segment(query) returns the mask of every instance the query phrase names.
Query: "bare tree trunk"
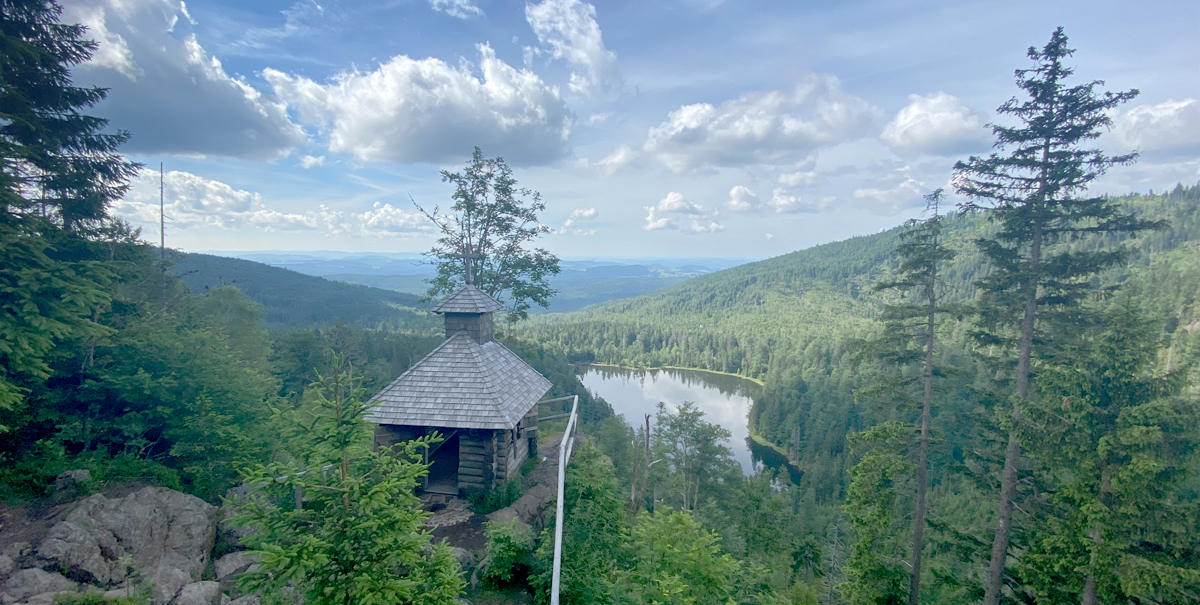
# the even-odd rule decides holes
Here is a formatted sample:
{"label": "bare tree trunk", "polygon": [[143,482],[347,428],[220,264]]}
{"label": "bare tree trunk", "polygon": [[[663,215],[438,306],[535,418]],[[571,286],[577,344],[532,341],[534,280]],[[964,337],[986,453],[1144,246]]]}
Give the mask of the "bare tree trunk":
{"label": "bare tree trunk", "polygon": [[[999,601],[1011,530],[1011,523],[1017,480],[1017,467],[1020,456],[1020,445],[1017,439],[1017,428],[1022,420],[1020,405],[1014,405],[1011,413],[1012,423],[1007,444],[997,514],[997,524],[986,581],[984,605],[998,605]],[[1016,377],[1016,393],[1021,401],[1028,397],[1034,324],[1037,308],[1037,293],[1038,283],[1037,274],[1040,269],[1040,255],[1042,240],[1041,224],[1035,226],[1031,243],[1029,269],[1032,275],[1025,280],[1025,308],[1021,326]]]}
{"label": "bare tree trunk", "polygon": [[[1086,579],[1081,601],[1083,605],[1098,605],[1098,600],[1097,589],[1094,570],[1092,570]],[[1092,539],[1094,544],[1098,546],[1101,542],[1102,538],[1102,528],[1098,525],[1092,528]]]}

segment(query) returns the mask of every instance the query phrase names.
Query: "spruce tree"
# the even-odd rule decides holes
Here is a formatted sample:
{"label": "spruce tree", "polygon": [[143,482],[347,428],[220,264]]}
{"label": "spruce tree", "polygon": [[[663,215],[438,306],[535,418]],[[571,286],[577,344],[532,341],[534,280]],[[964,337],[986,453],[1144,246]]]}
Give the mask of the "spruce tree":
{"label": "spruce tree", "polygon": [[60,23],[61,7],[52,0],[0,0],[0,159],[0,220],[10,222],[33,213],[68,231],[78,231],[88,224],[107,218],[109,203],[125,194],[129,180],[141,168],[115,152],[129,137],[128,131],[104,132],[109,120],[80,113],[105,98],[107,90],[97,87],[75,87],[71,81],[70,67],[86,62],[99,45],[85,38],[86,26]]}
{"label": "spruce tree", "polygon": [[946,246],[943,234],[944,216],[938,212],[943,190],[939,189],[926,196],[931,216],[927,219],[909,221],[896,252],[901,262],[895,279],[877,284],[876,289],[897,291],[906,298],[886,306],[883,313],[884,335],[878,344],[885,345],[886,356],[899,365],[920,367],[919,385],[921,389],[916,472],[916,495],[913,525],[913,539],[910,569],[909,601],[911,605],[919,604],[928,479],[928,459],[935,373],[935,357],[939,316],[954,311],[956,307],[944,306],[945,289],[939,276],[939,268],[954,257],[954,253]]}
{"label": "spruce tree", "polygon": [[1104,82],[1096,81],[1070,86],[1065,83],[1075,71],[1063,64],[1073,53],[1062,28],[1057,29],[1046,46],[1027,50],[1034,67],[1015,71],[1017,85],[1029,98],[1009,100],[998,108],[998,114],[1013,118],[1015,125],[992,125],[998,152],[956,163],[953,183],[957,192],[971,199],[961,207],[968,211],[989,209],[988,217],[996,226],[995,234],[975,242],[991,264],[991,273],[977,281],[980,341],[1015,353],[1014,389],[996,518],[996,528],[985,583],[985,605],[998,605],[1008,551],[1021,450],[1017,436],[1035,367],[1035,345],[1048,340],[1047,333],[1054,325],[1059,336],[1073,331],[1062,323],[1079,322],[1079,305],[1092,289],[1090,277],[1123,259],[1120,248],[1088,252],[1057,245],[1081,234],[1130,232],[1158,226],[1123,213],[1110,199],[1085,195],[1089,184],[1109,168],[1133,162],[1137,154],[1110,156],[1086,145],[1111,125],[1110,111],[1139,94],[1136,90],[1115,93],[1096,90]]}

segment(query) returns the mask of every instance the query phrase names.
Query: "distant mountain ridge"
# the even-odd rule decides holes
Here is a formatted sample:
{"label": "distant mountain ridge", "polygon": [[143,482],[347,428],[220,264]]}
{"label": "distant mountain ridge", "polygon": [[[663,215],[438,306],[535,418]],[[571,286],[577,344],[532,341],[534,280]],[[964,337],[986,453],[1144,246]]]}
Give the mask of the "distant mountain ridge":
{"label": "distant mountain ridge", "polygon": [[358,327],[422,328],[435,329],[439,322],[426,310],[431,307],[415,295],[330,280],[252,261],[206,254],[190,253],[175,258],[172,271],[196,294],[223,285],[233,285],[262,306],[267,324],[273,327],[296,327],[333,323],[336,319]]}

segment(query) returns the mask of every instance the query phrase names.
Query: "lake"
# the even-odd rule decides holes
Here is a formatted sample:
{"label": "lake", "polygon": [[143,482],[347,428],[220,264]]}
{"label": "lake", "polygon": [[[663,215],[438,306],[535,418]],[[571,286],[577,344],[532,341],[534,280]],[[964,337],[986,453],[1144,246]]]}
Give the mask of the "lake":
{"label": "lake", "polygon": [[706,421],[722,426],[732,433],[732,439],[726,443],[746,474],[752,474],[764,464],[775,469],[787,463],[784,457],[774,451],[754,443],[749,437],[747,421],[753,398],[759,395],[761,386],[752,381],[735,376],[692,370],[665,369],[635,370],[610,366],[584,366],[583,384],[592,392],[607,401],[617,413],[623,415],[628,423],[636,427],[644,424],[644,414],[655,415],[658,402],[665,402],[671,410],[684,401],[692,401],[705,415]]}

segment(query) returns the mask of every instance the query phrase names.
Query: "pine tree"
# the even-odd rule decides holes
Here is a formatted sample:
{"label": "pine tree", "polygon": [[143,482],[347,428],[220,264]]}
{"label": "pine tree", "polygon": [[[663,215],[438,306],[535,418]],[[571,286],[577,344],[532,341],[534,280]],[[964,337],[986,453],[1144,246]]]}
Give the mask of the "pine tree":
{"label": "pine tree", "polygon": [[[943,237],[944,217],[938,212],[943,190],[939,189],[926,196],[932,216],[924,220],[909,221],[896,252],[901,261],[895,279],[879,283],[875,289],[896,291],[905,297],[902,301],[886,305],[883,314],[883,336],[874,345],[889,364],[902,368],[920,366],[919,386],[921,390],[916,469],[916,498],[914,506],[912,553],[911,557],[909,599],[911,605],[919,604],[928,479],[928,459],[935,372],[935,354],[937,343],[938,317],[957,309],[943,304],[945,289],[939,275],[939,268],[955,256],[946,245]],[[910,378],[899,378],[892,386],[906,392],[918,381]]]}
{"label": "pine tree", "polygon": [[51,0],[0,0],[0,431],[23,422],[19,408],[30,386],[50,376],[46,356],[56,344],[72,339],[94,337],[107,331],[92,320],[108,301],[107,285],[114,273],[94,260],[79,236],[102,234],[110,202],[122,195],[138,167],[115,152],[128,137],[127,133],[102,134],[108,121],[79,113],[105,98],[104,89],[73,87],[69,68],[89,59],[97,44],[84,38],[84,26],[59,23],[61,8]]}
{"label": "pine tree", "polygon": [[1160,346],[1158,325],[1146,319],[1144,310],[1123,299],[1104,313],[1103,328],[1044,369],[1037,379],[1040,396],[1027,407],[1029,422],[1019,428],[1028,453],[1046,467],[1049,506],[1037,517],[1037,528],[1021,561],[1022,575],[1036,591],[1038,603],[1182,603],[1200,600],[1200,572],[1194,566],[1199,546],[1195,506],[1179,499],[1178,485],[1189,473],[1190,460],[1197,447],[1197,401],[1178,396],[1185,383],[1183,374],[1156,374],[1152,366]]}
{"label": "pine tree", "polygon": [[364,416],[367,409],[360,381],[335,354],[330,373],[311,385],[317,396],[311,406],[289,413],[275,414],[281,431],[294,436],[299,464],[260,465],[243,473],[243,482],[260,488],[240,502],[236,522],[254,528],[246,542],[260,559],[256,570],[243,576],[244,585],[273,597],[299,593],[309,605],[388,604],[453,605],[464,587],[459,566],[446,544],[432,544],[415,488],[429,467],[415,461],[419,448],[431,445],[428,437],[400,444],[395,451],[375,451]]}
{"label": "pine tree", "polygon": [[0,174],[0,220],[11,221],[34,212],[72,233],[106,218],[110,203],[124,194],[130,178],[136,175],[140,167],[115,152],[130,137],[128,132],[103,133],[108,120],[79,113],[106,98],[106,89],[76,87],[71,84],[70,67],[87,61],[98,47],[96,42],[85,39],[85,26],[60,23],[61,7],[52,0],[0,0],[0,157],[4,158]]}
{"label": "pine tree", "polygon": [[[1112,124],[1109,111],[1139,94],[1135,91],[1098,93],[1099,80],[1069,87],[1065,82],[1074,72],[1062,62],[1074,53],[1061,27],[1042,49],[1030,48],[1028,54],[1035,66],[1016,71],[1017,84],[1029,99],[1013,98],[999,107],[998,114],[1015,118],[1016,126],[992,125],[999,152],[956,163],[953,183],[957,192],[972,199],[962,207],[969,211],[990,209],[988,216],[998,227],[994,236],[976,242],[992,266],[991,273],[975,283],[981,292],[978,304],[981,342],[1015,351],[1016,361],[1009,436],[1005,452],[995,534],[985,584],[985,605],[997,605],[1005,569],[1021,453],[1016,428],[1023,423],[1022,410],[1034,372],[1034,347],[1051,326],[1078,320],[1079,304],[1093,288],[1088,278],[1123,259],[1123,250],[1078,251],[1054,245],[1081,234],[1130,232],[1158,226],[1124,214],[1107,198],[1081,197],[1091,182],[1111,167],[1131,163],[1137,154],[1111,156],[1084,146]],[[1069,326],[1057,335],[1072,333]]]}

